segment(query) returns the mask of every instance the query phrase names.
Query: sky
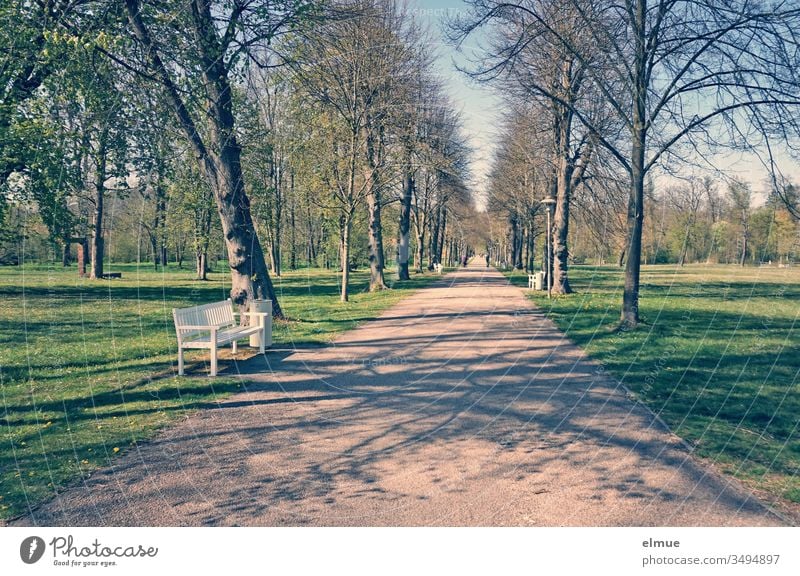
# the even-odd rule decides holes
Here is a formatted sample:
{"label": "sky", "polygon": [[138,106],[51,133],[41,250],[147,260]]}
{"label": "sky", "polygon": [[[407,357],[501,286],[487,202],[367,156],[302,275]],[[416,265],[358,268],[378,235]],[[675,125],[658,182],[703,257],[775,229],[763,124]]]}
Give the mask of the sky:
{"label": "sky", "polygon": [[[436,69],[444,80],[449,95],[461,113],[465,132],[473,149],[472,173],[474,189],[478,196],[482,196],[486,188],[486,178],[493,152],[502,109],[502,98],[489,87],[477,85],[464,74],[456,69],[454,63],[465,64],[467,60],[446,42],[442,27],[444,19],[466,9],[466,4],[461,0],[410,0],[411,11],[419,22],[429,27],[431,35],[435,40],[432,48],[437,55]],[[471,40],[464,45],[467,51],[476,46],[476,40]]]}
{"label": "sky", "polygon": [[[477,84],[455,68],[454,63],[467,64],[466,57],[446,42],[442,26],[446,17],[463,13],[468,8],[463,0],[409,0],[410,9],[419,22],[427,25],[434,40],[432,48],[437,55],[436,68],[444,80],[449,95],[461,112],[464,125],[464,130],[473,148],[472,169],[473,185],[480,209],[484,205],[480,198],[485,198],[487,175],[497,140],[502,112],[504,108],[502,96],[488,86]],[[756,194],[757,202],[763,201],[767,173],[757,158],[751,155],[730,152],[713,158],[714,164],[728,176],[742,179],[749,182]],[[779,154],[783,170],[796,181],[800,175],[796,162],[791,161],[786,154]],[[467,54],[479,44],[480,35],[465,43],[463,49]],[[672,181],[672,178],[656,175],[656,184],[665,179]]]}

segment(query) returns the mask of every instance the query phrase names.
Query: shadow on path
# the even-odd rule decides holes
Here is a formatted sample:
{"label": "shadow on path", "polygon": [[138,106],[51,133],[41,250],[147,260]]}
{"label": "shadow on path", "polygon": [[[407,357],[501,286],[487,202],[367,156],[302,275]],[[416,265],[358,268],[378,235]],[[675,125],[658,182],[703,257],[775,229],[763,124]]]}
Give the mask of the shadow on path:
{"label": "shadow on path", "polygon": [[324,348],[270,353],[233,366],[247,390],[196,414],[125,457],[81,487],[69,490],[20,523],[88,525],[775,525],[783,523],[735,483],[698,465],[678,440],[599,369],[496,271],[473,267],[458,270]]}

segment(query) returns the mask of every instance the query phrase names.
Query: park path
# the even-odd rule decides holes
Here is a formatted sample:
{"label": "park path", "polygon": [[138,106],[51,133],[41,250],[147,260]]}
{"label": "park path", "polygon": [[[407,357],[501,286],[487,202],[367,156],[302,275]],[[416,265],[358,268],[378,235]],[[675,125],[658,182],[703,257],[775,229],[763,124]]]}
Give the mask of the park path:
{"label": "park path", "polygon": [[240,371],[248,390],[194,415],[126,455],[79,487],[71,488],[18,523],[54,525],[476,525],[552,526],[571,525],[776,525],[783,524],[737,484],[699,465],[651,413],[628,398],[624,390],[601,371],[496,270],[473,266],[457,271],[399,303],[379,318],[341,336],[329,347],[304,350],[275,350],[228,369]]}

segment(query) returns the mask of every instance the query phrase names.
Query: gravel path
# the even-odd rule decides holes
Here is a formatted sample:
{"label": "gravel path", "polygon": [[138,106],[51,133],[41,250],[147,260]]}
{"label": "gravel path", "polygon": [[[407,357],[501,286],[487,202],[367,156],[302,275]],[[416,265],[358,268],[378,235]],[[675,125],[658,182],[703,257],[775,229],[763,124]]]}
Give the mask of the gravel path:
{"label": "gravel path", "polygon": [[74,525],[432,525],[593,526],[664,525],[779,525],[784,523],[735,482],[702,467],[650,412],[635,403],[527,300],[496,271],[473,266],[458,271],[396,305],[379,318],[345,334],[327,348],[275,351],[229,368],[240,372],[248,390],[190,417],[117,460],[112,468],[96,474],[84,485],[72,488],[15,524]]}

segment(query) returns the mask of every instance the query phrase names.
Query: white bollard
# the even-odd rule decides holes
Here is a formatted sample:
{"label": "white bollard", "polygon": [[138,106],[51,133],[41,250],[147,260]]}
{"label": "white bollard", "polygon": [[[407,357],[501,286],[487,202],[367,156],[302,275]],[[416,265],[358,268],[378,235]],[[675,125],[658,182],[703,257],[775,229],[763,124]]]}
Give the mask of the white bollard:
{"label": "white bollard", "polygon": [[254,300],[251,305],[251,312],[265,313],[265,316],[258,316],[257,321],[262,324],[263,330],[250,336],[248,344],[252,347],[261,347],[261,334],[264,334],[265,338],[264,347],[270,347],[272,344],[272,304],[271,300]]}

